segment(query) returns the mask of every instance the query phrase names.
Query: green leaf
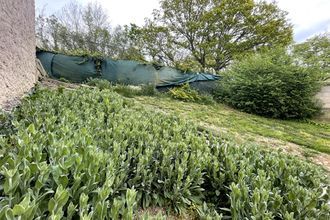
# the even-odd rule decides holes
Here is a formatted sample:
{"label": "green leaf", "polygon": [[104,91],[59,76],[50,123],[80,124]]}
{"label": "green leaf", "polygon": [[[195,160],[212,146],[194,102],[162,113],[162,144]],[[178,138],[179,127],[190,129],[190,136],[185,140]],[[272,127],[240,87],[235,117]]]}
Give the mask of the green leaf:
{"label": "green leaf", "polygon": [[25,210],[25,208],[21,205],[15,205],[13,209],[13,215],[15,215],[15,216],[24,214]]}
{"label": "green leaf", "polygon": [[69,181],[68,177],[64,175],[63,175],[59,177],[59,181],[61,185],[65,188],[67,185]]}
{"label": "green leaf", "polygon": [[34,124],[30,124],[27,128],[27,131],[32,134],[34,134],[36,131]]}
{"label": "green leaf", "polygon": [[9,220],[15,220],[13,212],[11,209],[7,209],[5,213],[6,219]]}
{"label": "green leaf", "polygon": [[55,198],[51,198],[48,203],[48,211],[51,213],[55,211],[55,209],[56,205],[57,205],[55,200],[53,199]]}

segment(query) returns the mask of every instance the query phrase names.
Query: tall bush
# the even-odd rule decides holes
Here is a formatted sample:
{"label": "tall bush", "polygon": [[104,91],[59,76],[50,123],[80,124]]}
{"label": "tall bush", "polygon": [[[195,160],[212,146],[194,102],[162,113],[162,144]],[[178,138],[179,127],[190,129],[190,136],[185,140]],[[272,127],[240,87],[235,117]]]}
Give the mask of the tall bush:
{"label": "tall bush", "polygon": [[247,112],[269,117],[286,119],[291,118],[306,118],[311,117],[319,112],[320,108],[315,99],[315,96],[319,89],[319,74],[310,68],[295,64],[292,58],[282,49],[275,49],[275,50],[254,54],[247,57],[233,64],[231,68],[225,73],[221,81],[216,95],[219,100],[223,101],[232,106]]}

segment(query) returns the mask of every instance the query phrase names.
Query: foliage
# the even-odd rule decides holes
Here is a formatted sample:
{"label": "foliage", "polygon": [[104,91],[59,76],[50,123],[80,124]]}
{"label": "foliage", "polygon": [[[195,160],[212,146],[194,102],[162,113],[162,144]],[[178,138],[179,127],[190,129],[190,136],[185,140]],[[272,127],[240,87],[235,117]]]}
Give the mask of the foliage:
{"label": "foliage", "polygon": [[265,47],[272,47],[276,45],[288,45],[292,39],[292,28],[286,17],[286,12],[279,9],[275,2],[248,0],[227,0],[223,1],[215,0],[161,0],[159,10],[155,10],[153,18],[147,19],[142,27],[132,24],[123,26],[111,27],[106,12],[99,3],[90,3],[85,6],[72,2],[63,7],[58,13],[46,17],[41,11],[36,20],[36,33],[39,47],[44,49],[65,52],[80,50],[87,51],[92,54],[97,52],[104,56],[108,56],[118,59],[130,59],[144,62],[149,61],[163,65],[167,65],[186,70],[203,71],[218,71],[228,66],[234,57]]}
{"label": "foliage", "polygon": [[273,50],[249,56],[233,65],[227,72],[224,77],[220,82],[218,92],[218,98],[223,101],[234,107],[242,110],[246,112],[274,118],[306,118],[311,117],[318,113],[320,109],[319,105],[315,102],[315,96],[318,91],[320,86],[318,80],[320,75],[308,68],[301,66],[295,65],[291,57],[282,49]]}
{"label": "foliage", "polygon": [[169,90],[169,92],[168,92],[170,96],[176,99],[186,101],[196,101],[196,102],[201,100],[201,98],[196,90],[191,89],[189,85],[190,84],[184,84],[183,86],[179,87],[175,87]]}
{"label": "foliage", "polygon": [[158,95],[158,91],[156,90],[155,85],[149,84],[151,85],[132,86],[120,84],[114,84],[110,82],[107,80],[95,78],[90,78],[92,79],[88,79],[87,84],[88,85],[97,87],[102,90],[107,89],[118,93],[126,97],[143,96],[153,96]]}
{"label": "foliage", "polygon": [[154,22],[150,20],[146,20],[144,27],[140,27],[136,25],[131,25],[127,27],[128,35],[133,44],[137,46],[145,57],[151,57],[151,61],[157,64],[172,66],[175,66],[175,64],[180,58],[176,56],[177,51],[180,49],[173,43],[174,39],[170,37],[168,31],[166,27],[158,26]]}
{"label": "foliage", "polygon": [[322,80],[326,80],[330,78],[330,33],[326,33],[311,38],[304,42],[294,45],[293,49],[293,53],[296,58],[303,64],[318,71],[322,74]]}
{"label": "foliage", "polygon": [[36,19],[36,30],[37,40],[39,41],[38,45],[43,48],[58,51],[62,51],[83,50],[92,53],[97,52],[103,54],[107,54],[108,44],[110,37],[108,18],[106,12],[99,3],[89,3],[84,7],[76,2],[71,2],[64,6],[58,13],[46,16],[41,12]]}
{"label": "foliage", "polygon": [[[67,51],[66,50],[65,55],[75,56],[86,57],[93,58],[95,60],[101,60],[105,58],[103,54],[97,51],[92,52],[88,50],[80,49],[72,49],[74,50]],[[55,51],[50,51],[53,52]],[[56,51],[55,52],[56,54]]]}
{"label": "foliage", "polygon": [[101,90],[107,89],[111,90],[113,87],[112,83],[110,81],[102,79],[96,78],[89,78],[86,83],[87,85],[92,86],[98,87]]}
{"label": "foliage", "polygon": [[288,146],[295,146],[297,150],[308,154],[322,152],[330,154],[330,124],[326,121],[322,122],[309,120],[283,120],[263,117],[242,112],[229,107],[221,103],[216,103],[213,105],[207,105],[191,102],[184,102],[178,101],[165,97],[136,97],[135,99],[140,104],[151,109],[176,115],[199,125],[201,129],[208,129],[216,134],[239,144],[249,144],[252,142],[265,148],[274,147],[281,149],[287,149]]}
{"label": "foliage", "polygon": [[0,218],[12,219],[17,218],[25,219],[42,218],[59,219],[64,217],[68,219],[133,219],[135,210],[139,207],[145,208],[150,206],[171,207],[179,212],[190,207],[196,209],[203,216],[217,216],[221,215],[235,219],[250,218],[268,219],[277,218],[305,219],[307,218],[326,219],[330,211],[327,204],[329,197],[327,177],[319,168],[302,160],[275,152],[268,152],[252,146],[248,147],[233,145],[207,133],[199,133],[194,125],[175,116],[149,111],[131,102],[108,90],[84,88],[77,90],[69,90],[61,89],[57,91],[39,90],[32,96],[24,100],[20,108],[13,113],[12,123],[16,132],[9,136],[2,134],[0,138],[0,172],[2,177],[0,181]]}
{"label": "foliage", "polygon": [[64,6],[61,10],[54,14],[47,16],[41,11],[36,19],[36,28],[37,46],[45,50],[50,50],[73,55],[94,57],[96,58],[111,57],[115,59],[130,59],[140,61],[144,61],[144,58],[140,51],[129,37],[127,27],[118,26],[112,29],[110,25],[106,10],[97,2],[91,2],[84,6],[78,3],[73,1]]}
{"label": "foliage", "polygon": [[212,96],[205,94],[201,94],[196,90],[191,88],[189,84],[190,83],[183,84],[185,85],[175,87],[169,90],[168,93],[172,98],[184,101],[201,103],[208,104],[214,104],[214,100],[213,100]]}
{"label": "foliage", "polygon": [[265,47],[273,47],[276,45],[286,46],[292,41],[292,27],[289,23],[286,17],[287,13],[279,9],[276,3],[272,2],[248,0],[226,0],[222,1],[216,0],[162,0],[160,3],[160,10],[155,11],[153,19],[147,21],[144,27],[140,28],[138,33],[143,45],[144,53],[148,54],[157,62],[178,66],[181,66],[184,61],[191,60],[189,68],[198,68],[203,71],[207,68],[211,68],[218,71],[229,65],[233,58],[237,55]]}
{"label": "foliage", "polygon": [[3,111],[0,108],[0,134],[7,135],[9,135],[13,133],[14,132],[14,128],[12,124],[11,123],[12,119],[12,115],[8,113]]}
{"label": "foliage", "polygon": [[143,63],[147,62],[145,57],[141,49],[145,46],[140,44],[138,44],[140,43],[136,40],[132,31],[136,25],[132,24],[130,24],[132,25],[118,26],[113,30],[111,42],[109,46],[112,52],[111,56],[115,58],[116,59],[133,60],[143,62]]}
{"label": "foliage", "polygon": [[156,88],[155,89],[155,85],[151,84],[148,85],[148,84],[144,85],[141,85],[141,89],[140,94],[146,96],[154,96],[158,95],[158,92]]}

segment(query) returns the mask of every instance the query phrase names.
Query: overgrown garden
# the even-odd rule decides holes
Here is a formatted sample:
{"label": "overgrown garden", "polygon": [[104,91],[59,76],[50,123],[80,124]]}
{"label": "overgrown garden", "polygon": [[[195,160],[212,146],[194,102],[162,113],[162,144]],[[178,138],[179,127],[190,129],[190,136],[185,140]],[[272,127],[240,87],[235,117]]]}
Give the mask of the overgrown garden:
{"label": "overgrown garden", "polygon": [[[280,9],[275,2],[240,0],[160,0],[160,7],[142,26],[132,25],[111,27],[105,10],[97,2],[83,6],[74,2],[66,5],[61,12],[49,16],[41,14],[35,19],[38,44],[44,49],[74,55],[104,57],[154,63],[156,66],[169,65],[184,70],[211,72],[221,76],[218,85],[206,94],[193,88],[187,84],[167,90],[164,95],[157,92],[154,85],[144,85],[141,88],[113,84],[108,81],[91,79],[87,83],[89,86],[69,88],[60,87],[55,90],[36,88],[33,94],[23,99],[21,105],[9,113],[0,112],[0,219],[166,219],[166,216],[188,216],[189,219],[328,219],[330,215],[328,173],[319,166],[280,151],[273,151],[252,144],[239,144],[228,136],[224,137],[221,132],[212,132],[211,129],[201,129],[196,123],[197,117],[217,125],[225,124],[229,132],[240,133],[266,134],[266,136],[280,139],[281,141],[290,141],[324,153],[329,153],[328,125],[321,124],[309,133],[299,132],[300,127],[287,125],[293,121],[285,121],[276,127],[272,118],[289,119],[304,119],[317,115],[321,109],[313,97],[329,77],[329,34],[317,36],[299,44],[292,44],[292,26],[286,16],[286,12]],[[240,120],[248,115],[219,112],[219,108],[213,108],[217,101],[246,112],[268,117],[251,116],[251,120]],[[182,102],[175,102],[167,97],[187,102],[195,102],[209,111],[194,111],[195,103],[189,103],[187,112]],[[155,111],[158,106],[166,106],[169,111]],[[187,113],[196,120],[188,120],[180,115]],[[155,215],[147,210],[166,210]],[[140,103],[128,98],[140,96]],[[263,128],[257,124],[265,123]],[[249,122],[257,125],[248,126]]]}
{"label": "overgrown garden", "polygon": [[307,218],[326,219],[329,215],[329,193],[327,175],[316,166],[295,157],[276,152],[270,152],[255,146],[238,146],[233,142],[216,137],[208,132],[200,132],[194,124],[174,116],[153,112],[106,89],[84,88],[73,90],[61,88],[55,91],[39,90],[24,100],[21,106],[10,115],[2,114],[0,159],[1,169],[1,201],[0,218],[12,219],[16,218],[27,219],[35,218],[66,219],[87,219],[122,218],[126,219],[139,218],[136,211],[150,207],[165,207],[168,212],[179,213],[188,213],[196,218],[209,219],[219,219],[229,217],[233,219],[251,218],[260,219],[303,219]]}

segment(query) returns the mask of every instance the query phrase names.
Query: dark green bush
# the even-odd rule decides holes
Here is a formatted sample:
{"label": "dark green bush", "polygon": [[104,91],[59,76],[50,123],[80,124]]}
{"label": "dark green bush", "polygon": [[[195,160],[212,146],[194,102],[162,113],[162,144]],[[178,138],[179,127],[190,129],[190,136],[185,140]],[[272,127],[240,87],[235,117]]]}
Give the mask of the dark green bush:
{"label": "dark green bush", "polygon": [[150,84],[146,84],[148,85],[143,85],[141,86],[140,95],[149,96],[153,96],[158,95],[158,92],[155,86],[156,85]]}
{"label": "dark green bush", "polygon": [[318,74],[311,69],[304,67],[295,64],[292,58],[283,50],[277,50],[251,55],[238,62],[234,63],[230,70],[224,73],[224,77],[221,81],[216,95],[218,99],[234,107],[242,110],[246,112],[274,118],[308,118],[313,116],[319,112],[320,108],[315,100],[315,96],[319,88]]}

